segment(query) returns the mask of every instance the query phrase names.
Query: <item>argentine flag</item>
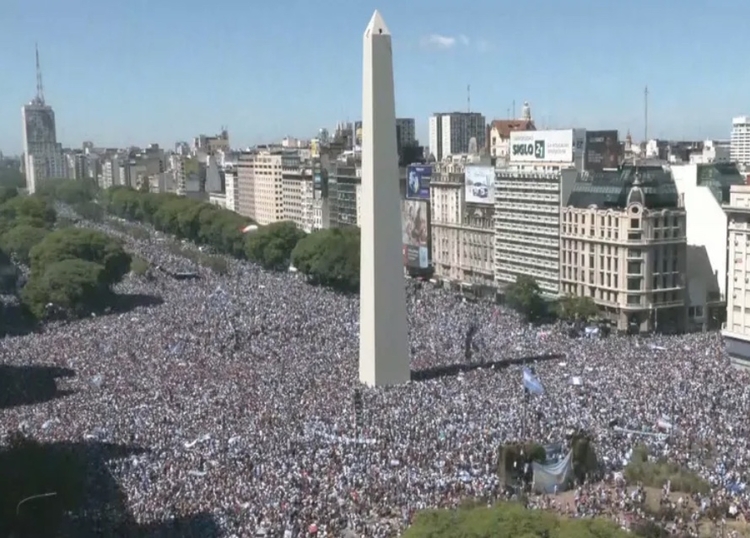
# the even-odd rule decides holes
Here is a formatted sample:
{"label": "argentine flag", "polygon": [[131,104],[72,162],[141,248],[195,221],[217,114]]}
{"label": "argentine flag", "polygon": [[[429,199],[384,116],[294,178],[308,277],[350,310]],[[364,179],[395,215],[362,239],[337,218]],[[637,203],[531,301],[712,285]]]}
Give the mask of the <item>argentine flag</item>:
{"label": "argentine flag", "polygon": [[523,372],[523,378],[522,380],[523,386],[529,393],[534,394],[544,394],[544,388],[541,382],[532,372],[528,367],[524,367]]}

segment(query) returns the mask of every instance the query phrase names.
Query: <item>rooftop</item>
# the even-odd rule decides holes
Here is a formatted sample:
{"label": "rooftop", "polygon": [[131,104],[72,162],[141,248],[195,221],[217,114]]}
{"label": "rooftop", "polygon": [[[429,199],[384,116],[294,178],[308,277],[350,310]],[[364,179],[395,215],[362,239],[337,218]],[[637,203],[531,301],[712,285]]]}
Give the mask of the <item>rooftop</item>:
{"label": "rooftop", "polygon": [[636,185],[636,179],[644,197],[644,205],[650,209],[658,209],[678,207],[679,203],[679,196],[670,172],[661,166],[626,166],[620,169],[587,174],[580,176],[573,188],[568,201],[569,206],[584,208],[595,206],[604,209],[608,208],[623,209],[627,206],[628,198],[631,188]]}

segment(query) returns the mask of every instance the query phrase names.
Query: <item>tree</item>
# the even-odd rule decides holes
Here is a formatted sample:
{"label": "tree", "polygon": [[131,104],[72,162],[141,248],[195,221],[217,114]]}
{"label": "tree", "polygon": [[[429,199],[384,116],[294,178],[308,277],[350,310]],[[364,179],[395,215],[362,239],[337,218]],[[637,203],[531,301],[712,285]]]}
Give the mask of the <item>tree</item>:
{"label": "tree", "polygon": [[292,265],[309,278],[313,283],[325,285],[343,291],[356,291],[359,287],[360,257],[360,229],[355,227],[339,229],[331,229],[316,231],[302,238],[292,252]]}
{"label": "tree", "polygon": [[18,162],[18,166],[11,166],[0,162],[0,186],[13,188],[16,189],[26,189],[26,179],[24,174],[19,170],[20,164]]}
{"label": "tree", "polygon": [[582,296],[566,295],[560,299],[557,305],[557,314],[561,319],[569,321],[587,321],[595,318],[599,315],[599,310],[596,304],[590,296]]}
{"label": "tree", "polygon": [[412,526],[405,531],[403,538],[461,538],[470,536],[475,538],[624,538],[630,535],[612,522],[600,519],[564,519],[546,511],[525,509],[520,503],[500,503],[492,507],[477,506],[452,510],[427,510],[417,514]]}
{"label": "tree", "polygon": [[0,186],[0,205],[3,204],[12,198],[18,196],[18,189],[14,187]]}
{"label": "tree", "polygon": [[281,221],[262,227],[248,235],[245,248],[247,259],[256,263],[267,269],[276,270],[284,270],[288,268],[292,252],[298,243],[306,234],[297,228],[292,221]]}
{"label": "tree", "polygon": [[35,196],[59,201],[71,205],[92,201],[96,195],[98,188],[96,184],[92,180],[86,179],[77,180],[73,179],[55,179],[46,181],[36,188]]}
{"label": "tree", "polygon": [[506,293],[506,299],[509,305],[523,315],[527,320],[532,321],[537,319],[543,314],[545,305],[540,293],[540,289],[537,283],[532,277],[525,275],[520,275],[513,284],[510,285]]}
{"label": "tree", "polygon": [[46,200],[40,197],[34,196],[17,196],[0,205],[0,224],[9,225],[15,225],[23,223],[41,227],[50,227],[55,223],[56,217],[56,212],[50,203]]}
{"label": "tree", "polygon": [[73,208],[78,215],[82,218],[94,222],[102,222],[104,215],[104,209],[98,204],[91,201],[83,201],[73,205]]}
{"label": "tree", "polygon": [[32,274],[39,276],[45,274],[49,266],[64,260],[79,259],[101,265],[104,269],[100,276],[103,284],[108,286],[118,282],[129,272],[131,257],[122,249],[122,242],[98,231],[78,228],[67,228],[60,230],[56,230],[45,237],[43,241],[32,248],[30,254]]}
{"label": "tree", "polygon": [[46,229],[26,224],[21,224],[12,228],[0,237],[0,247],[7,253],[12,255],[19,261],[24,264],[28,265],[30,261],[30,252],[33,247],[41,242],[50,233]]}
{"label": "tree", "polygon": [[29,281],[22,291],[22,300],[35,315],[42,320],[46,315],[50,304],[71,314],[81,316],[105,304],[109,297],[105,267],[99,264],[82,259],[70,258],[49,264],[42,273],[33,273]]}

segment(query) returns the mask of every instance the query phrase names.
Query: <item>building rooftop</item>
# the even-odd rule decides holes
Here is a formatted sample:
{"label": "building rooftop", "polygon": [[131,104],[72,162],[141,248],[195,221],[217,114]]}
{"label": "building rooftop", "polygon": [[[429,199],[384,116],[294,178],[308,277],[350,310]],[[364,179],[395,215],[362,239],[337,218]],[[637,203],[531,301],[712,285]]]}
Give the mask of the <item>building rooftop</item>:
{"label": "building rooftop", "polygon": [[581,175],[575,184],[568,200],[568,205],[573,207],[584,208],[596,206],[602,209],[610,208],[617,209],[626,208],[632,187],[638,186],[643,194],[645,206],[650,209],[657,209],[679,207],[679,197],[671,173],[661,166],[626,166],[621,169],[592,173]]}
{"label": "building rooftop", "polygon": [[745,180],[735,164],[731,163],[715,163],[711,164],[701,164],[697,165],[697,185],[708,187],[716,199],[721,204],[729,203],[730,194],[730,190],[733,185],[745,185]]}

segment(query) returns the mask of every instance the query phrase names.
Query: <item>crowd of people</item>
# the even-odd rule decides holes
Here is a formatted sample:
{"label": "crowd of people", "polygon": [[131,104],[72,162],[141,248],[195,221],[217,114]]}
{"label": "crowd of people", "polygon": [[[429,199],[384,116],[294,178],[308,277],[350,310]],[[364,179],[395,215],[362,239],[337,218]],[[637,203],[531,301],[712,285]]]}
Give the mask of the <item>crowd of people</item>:
{"label": "crowd of people", "polygon": [[[542,443],[561,441],[571,429],[584,429],[594,436],[596,451],[610,473],[620,471],[638,441],[694,470],[710,482],[713,492],[702,500],[704,508],[716,498],[728,499],[744,512],[750,505],[745,489],[750,462],[747,376],[729,365],[718,333],[647,337],[570,338],[560,327],[533,327],[496,304],[466,301],[457,293],[427,285],[406,284],[412,369],[421,369],[464,362],[466,329],[476,325],[474,360],[488,362],[557,353],[558,357],[533,364],[546,394],[531,397],[525,410],[521,366],[487,367],[385,389],[362,389],[360,414],[355,410],[355,391],[358,387],[358,298],[307,284],[299,274],[266,272],[246,262],[230,260],[228,273],[221,276],[181,258],[166,246],[170,240],[151,230],[151,239],[137,239],[108,225],[85,223],[126,239],[128,249],[155,266],[182,271],[189,265],[201,278],[179,281],[154,268],[145,275],[129,275],[116,291],[162,297],[163,303],[46,327],[42,332],[0,340],[0,363],[23,365],[52,365],[72,369],[77,375],[57,383],[70,394],[44,404],[11,408],[0,413],[0,431],[6,435],[22,426],[26,434],[42,441],[93,439],[142,447],[143,453],[109,461],[109,470],[126,495],[128,508],[138,522],[165,520],[196,513],[211,513],[227,536],[348,536],[382,538],[399,535],[417,511],[432,507],[454,507],[467,497],[493,500],[507,495],[497,476],[497,447],[523,435]],[[670,439],[633,433],[654,430],[665,415],[674,424]],[[600,501],[577,515],[607,512]]]}

